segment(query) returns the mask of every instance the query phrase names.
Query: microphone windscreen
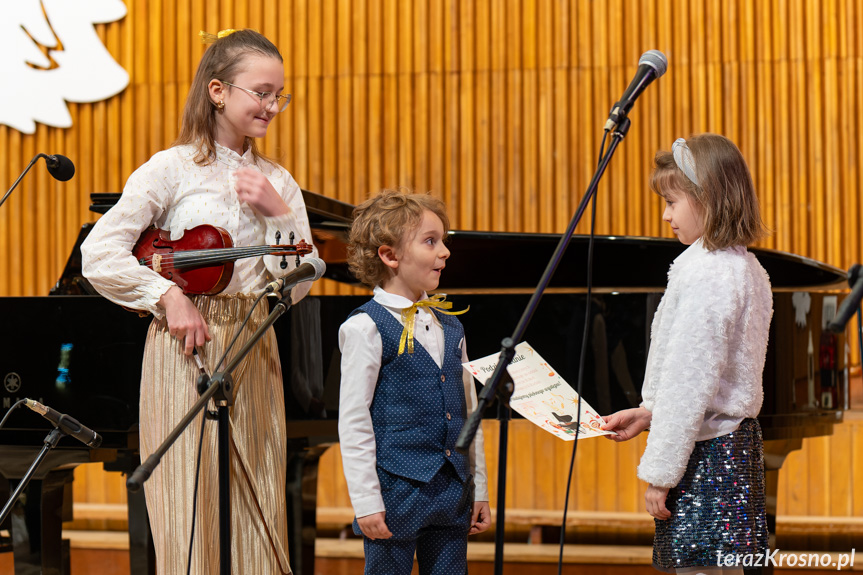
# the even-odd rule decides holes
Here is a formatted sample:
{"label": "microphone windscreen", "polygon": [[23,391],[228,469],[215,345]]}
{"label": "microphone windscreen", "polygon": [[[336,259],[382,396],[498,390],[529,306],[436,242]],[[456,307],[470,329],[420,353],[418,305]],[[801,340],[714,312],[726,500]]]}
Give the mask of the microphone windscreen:
{"label": "microphone windscreen", "polygon": [[646,64],[653,68],[656,72],[656,78],[661,77],[666,72],[668,64],[666,56],[660,50],[648,50],[639,58],[639,66]]}
{"label": "microphone windscreen", "polygon": [[67,181],[73,177],[75,173],[75,167],[73,162],[68,158],[59,154],[48,156],[46,162],[49,173],[56,179],[60,181]]}
{"label": "microphone windscreen", "polygon": [[324,274],[326,270],[326,266],[325,262],[321,259],[312,257],[313,258],[305,258],[302,263],[308,263],[312,265],[315,269],[315,275],[313,281],[320,279]]}

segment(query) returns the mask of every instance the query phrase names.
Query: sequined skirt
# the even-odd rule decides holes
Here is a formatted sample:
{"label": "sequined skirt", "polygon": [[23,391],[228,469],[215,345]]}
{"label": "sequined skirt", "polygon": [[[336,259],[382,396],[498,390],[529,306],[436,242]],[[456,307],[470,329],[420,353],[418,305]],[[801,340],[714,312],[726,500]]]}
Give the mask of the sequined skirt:
{"label": "sequined skirt", "polygon": [[673,516],[668,520],[656,520],[653,557],[654,567],[666,571],[687,567],[716,566],[718,555],[761,553],[767,551],[768,539],[765,504],[765,486],[762,433],[758,420],[746,418],[736,431],[716,438],[696,443],[683,478],[678,485],[669,491],[666,506]]}
{"label": "sequined skirt", "polygon": [[[286,429],[281,366],[274,332],[270,329],[234,371],[234,405],[230,408],[231,508],[231,528],[232,574],[278,575],[289,573],[285,497],[286,467]],[[193,515],[194,477],[201,430],[200,414],[170,449],[145,485],[146,499],[156,551],[157,572],[161,575],[181,575],[186,573]],[[193,357],[184,355],[181,341],[170,337],[165,320],[153,320],[149,329],[143,359],[140,406],[140,448],[142,459],[153,452],[197,399],[196,383],[198,371]],[[204,429],[192,551],[191,573],[207,575],[219,572],[219,526],[217,444],[217,422],[208,420]],[[203,346],[202,359],[211,374],[217,370],[215,364],[253,303],[248,295],[217,295],[192,298],[208,325],[212,340]],[[238,350],[267,317],[267,305],[257,307],[234,348]]]}

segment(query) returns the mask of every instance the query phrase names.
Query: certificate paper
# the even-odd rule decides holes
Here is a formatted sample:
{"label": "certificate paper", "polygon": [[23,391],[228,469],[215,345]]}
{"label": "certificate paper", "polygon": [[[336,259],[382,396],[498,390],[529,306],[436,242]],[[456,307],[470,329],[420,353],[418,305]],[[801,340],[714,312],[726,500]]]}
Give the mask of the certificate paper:
{"label": "certificate paper", "polygon": [[[545,430],[562,439],[570,441],[574,439],[578,420],[578,394],[536,351],[528,342],[522,342],[515,347],[515,355],[507,370],[514,383],[514,392],[510,402],[513,409],[524,417]],[[603,419],[582,398],[579,438],[583,438],[616,434],[600,429]],[[484,386],[494,371],[499,357],[498,353],[462,365]]]}

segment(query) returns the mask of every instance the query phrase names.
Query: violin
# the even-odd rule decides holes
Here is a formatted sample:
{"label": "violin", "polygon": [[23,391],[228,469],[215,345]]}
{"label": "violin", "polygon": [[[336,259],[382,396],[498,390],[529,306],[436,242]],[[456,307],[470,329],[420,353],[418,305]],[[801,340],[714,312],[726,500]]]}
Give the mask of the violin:
{"label": "violin", "polygon": [[232,279],[234,260],[264,255],[287,256],[301,256],[312,252],[313,247],[302,239],[297,245],[267,245],[243,247],[234,247],[230,235],[225,229],[205,224],[184,231],[182,239],[170,241],[170,232],[152,226],[143,232],[132,251],[139,264],[149,268],[175,283],[188,295],[214,295],[220,293]]}

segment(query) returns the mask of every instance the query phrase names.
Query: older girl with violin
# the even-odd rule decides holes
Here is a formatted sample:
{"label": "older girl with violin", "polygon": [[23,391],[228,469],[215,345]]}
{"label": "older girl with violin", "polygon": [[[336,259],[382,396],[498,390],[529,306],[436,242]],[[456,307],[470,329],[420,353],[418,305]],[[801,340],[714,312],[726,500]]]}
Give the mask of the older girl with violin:
{"label": "older girl with violin", "polygon": [[[279,237],[312,238],[300,189],[287,170],[260,154],[255,140],[264,136],[269,125],[291,100],[284,92],[284,68],[279,50],[261,34],[250,30],[219,32],[203,55],[185,104],[180,134],[173,147],[158,153],[132,174],[118,203],[98,221],[82,248],[84,274],[103,296],[125,307],[150,312],[155,316],[148,332],[143,359],[140,404],[140,449],[142,460],[152,453],[198,397],[195,384],[199,371],[198,358],[210,374],[218,370],[217,361],[265,284],[290,270],[281,268],[282,257],[267,255],[237,259],[219,294],[195,287],[192,280],[158,256],[155,266],[143,266],[132,252],[140,237],[151,225],[159,229],[158,242],[177,241],[202,224],[217,225],[236,247],[279,243]],[[232,573],[289,574],[285,501],[286,435],[282,377],[274,332],[270,330],[234,372],[234,404],[231,410],[231,455]],[[174,444],[145,486],[160,575],[185,573],[192,525],[194,476],[199,437],[193,425]],[[211,574],[219,571],[216,425],[205,425],[191,568],[194,573]],[[236,345],[238,349],[269,313],[264,306],[258,306]],[[295,303],[309,291],[308,281],[292,289]]]}

